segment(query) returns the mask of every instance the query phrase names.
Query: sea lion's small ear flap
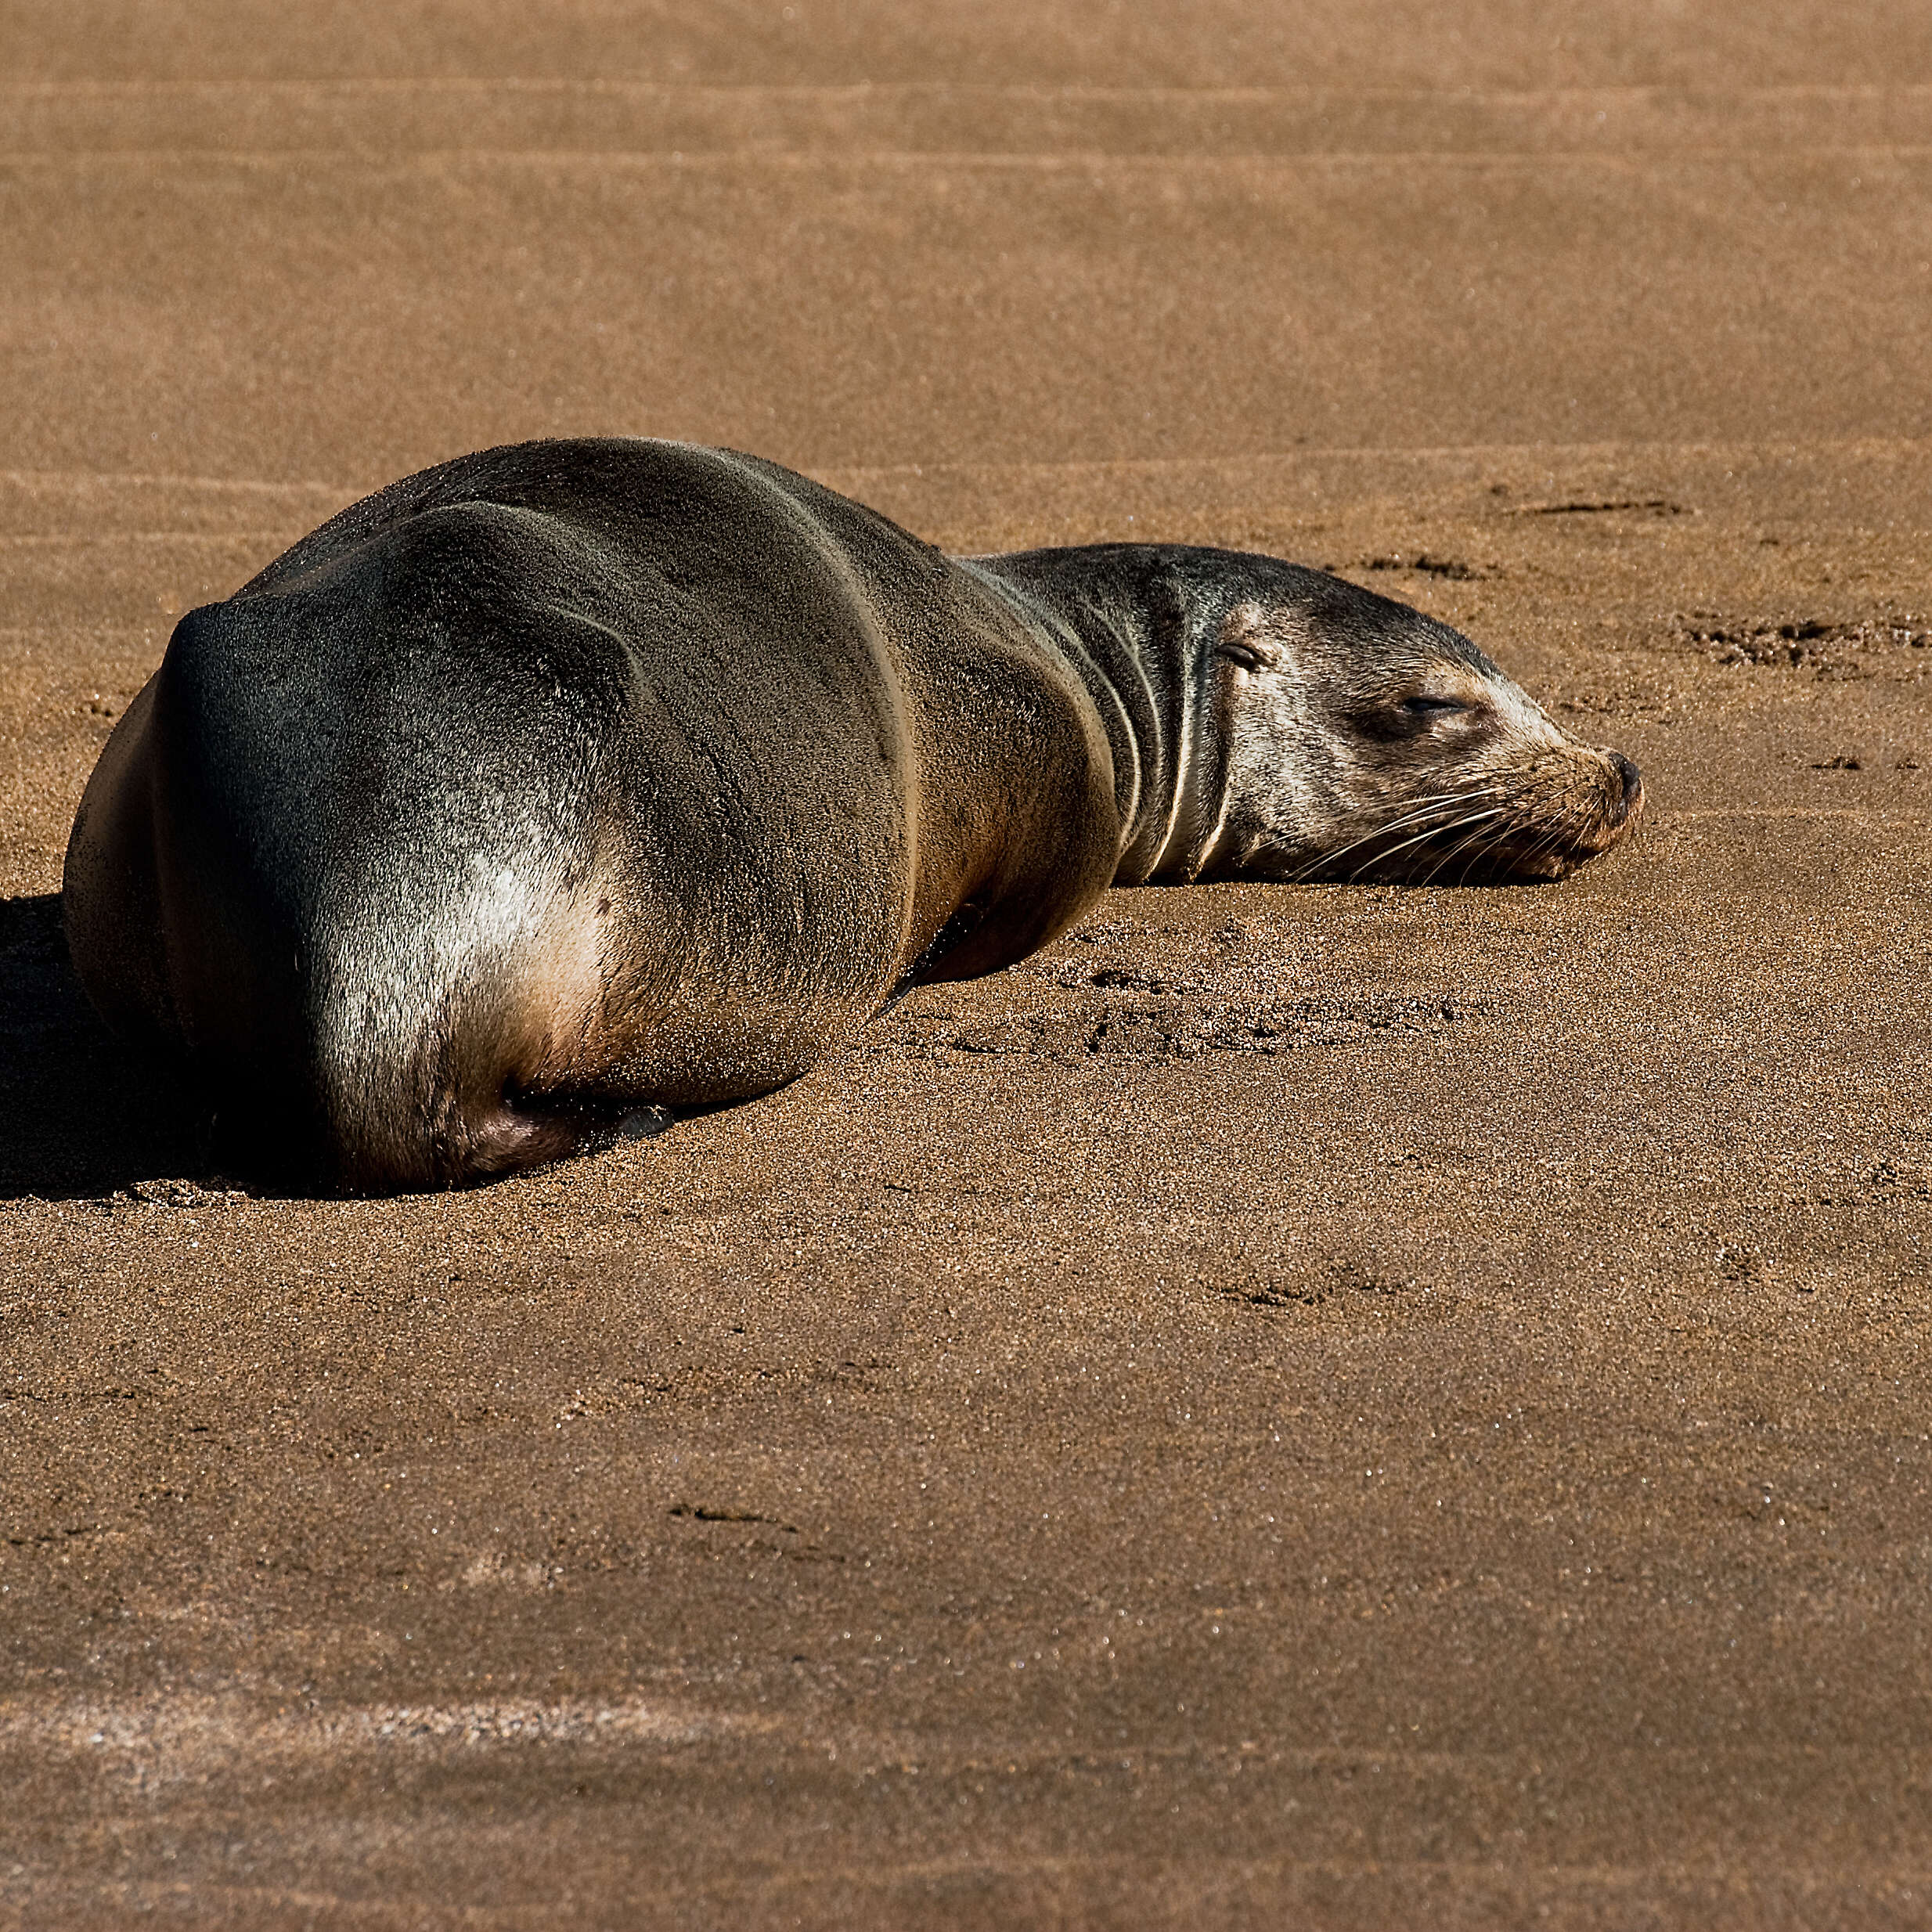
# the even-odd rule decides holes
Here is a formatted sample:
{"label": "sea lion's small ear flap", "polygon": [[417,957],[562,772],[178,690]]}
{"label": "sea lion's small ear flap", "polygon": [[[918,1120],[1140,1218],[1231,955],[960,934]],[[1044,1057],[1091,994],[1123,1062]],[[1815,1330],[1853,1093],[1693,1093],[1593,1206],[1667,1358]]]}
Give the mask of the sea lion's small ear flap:
{"label": "sea lion's small ear flap", "polygon": [[1278,669],[1283,656],[1279,642],[1268,634],[1261,606],[1250,601],[1235,605],[1224,618],[1214,647],[1214,653],[1244,669],[1253,670]]}

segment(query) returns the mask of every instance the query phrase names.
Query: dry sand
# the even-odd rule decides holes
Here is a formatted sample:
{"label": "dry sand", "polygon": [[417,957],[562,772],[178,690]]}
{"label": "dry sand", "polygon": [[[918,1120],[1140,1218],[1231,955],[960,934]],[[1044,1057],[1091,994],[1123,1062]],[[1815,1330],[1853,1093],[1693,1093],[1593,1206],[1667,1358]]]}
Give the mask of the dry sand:
{"label": "dry sand", "polygon": [[[0,20],[0,1919],[31,1926],[480,1927],[1909,1926],[1932,1920],[1927,896],[1932,881],[1932,13],[1912,3],[1082,6],[15,4]],[[777,1096],[546,1174],[459,1196],[364,1203],[247,1198],[207,1174],[193,1121],[91,1021],[63,963],[55,898],[67,827],[92,759],[184,607],[225,593],[330,510],[393,475],[490,442],[568,431],[659,433],[745,446],[809,470],[956,547],[1145,535],[1266,548],[1340,570],[1467,627],[1572,726],[1640,760],[1653,806],[1635,848],[1552,889],[1132,891],[1016,971],[916,996],[842,1061]]]}

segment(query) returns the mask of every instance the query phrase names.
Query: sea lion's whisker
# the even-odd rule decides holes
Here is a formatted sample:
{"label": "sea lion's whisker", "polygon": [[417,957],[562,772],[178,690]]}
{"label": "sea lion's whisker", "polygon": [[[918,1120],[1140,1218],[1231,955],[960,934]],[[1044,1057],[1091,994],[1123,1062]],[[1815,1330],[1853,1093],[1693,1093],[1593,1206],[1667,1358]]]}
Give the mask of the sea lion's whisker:
{"label": "sea lion's whisker", "polygon": [[1341,857],[1391,833],[1453,812],[1457,806],[1497,792],[1500,788],[1490,784],[1458,792],[1432,795],[1422,800],[1408,800],[1394,818],[1380,823],[1359,837],[1336,849],[1316,856],[1289,875],[1287,882],[1299,882],[1317,870],[1334,865]]}
{"label": "sea lion's whisker", "polygon": [[1481,812],[1454,819],[1444,824],[1429,827],[1415,836],[1378,853],[1364,861],[1358,873],[1416,845],[1450,838],[1458,832],[1467,832],[1469,840],[1482,836],[1482,827],[1507,810],[1506,806],[1498,806]]}
{"label": "sea lion's whisker", "polygon": [[[1485,834],[1483,827],[1480,824],[1450,846],[1436,863],[1419,883],[1425,888],[1433,883],[1439,874],[1459,855],[1480,845]],[[1479,854],[1473,852],[1458,880],[1458,884],[1466,882],[1469,871]]]}
{"label": "sea lion's whisker", "polygon": [[1449,842],[1436,863],[1418,883],[1426,888],[1457,856],[1476,845],[1493,830],[1487,821],[1497,813],[1508,811],[1507,804],[1480,819],[1466,819],[1451,827],[1444,828],[1436,835],[1447,840],[1453,833],[1461,831],[1464,835]]}
{"label": "sea lion's whisker", "polygon": [[1350,878],[1351,884],[1371,867],[1378,865],[1415,845],[1459,831],[1502,815],[1506,808],[1497,806],[1480,813],[1453,821],[1447,826],[1432,827],[1386,850],[1375,853],[1364,861]]}
{"label": "sea lion's whisker", "polygon": [[1580,822],[1574,806],[1561,809],[1552,819],[1545,821],[1545,834],[1528,849],[1519,863],[1525,870],[1554,852],[1566,839],[1573,842]]}
{"label": "sea lion's whisker", "polygon": [[1359,837],[1333,850],[1319,852],[1288,874],[1285,882],[1299,882],[1332,865],[1350,852],[1393,831],[1452,812],[1461,799],[1452,798],[1421,812],[1405,812],[1390,821],[1383,821]]}
{"label": "sea lion's whisker", "polygon": [[[1573,841],[1588,814],[1576,804],[1541,802],[1526,812],[1518,828],[1523,842],[1518,847],[1511,869],[1526,874],[1564,843]],[[1469,868],[1465,867],[1463,876],[1466,880]]]}
{"label": "sea lion's whisker", "polygon": [[[1456,803],[1452,802],[1425,812],[1407,814],[1377,826],[1372,831],[1331,852],[1320,854],[1291,874],[1290,882],[1297,882],[1313,876],[1337,877],[1337,861],[1349,854],[1387,838],[1390,834],[1419,825],[1423,827],[1425,835],[1440,829],[1440,820],[1453,821]],[[1351,882],[1360,873],[1361,867],[1347,875],[1345,882]],[[1374,863],[1373,856],[1363,863]]]}

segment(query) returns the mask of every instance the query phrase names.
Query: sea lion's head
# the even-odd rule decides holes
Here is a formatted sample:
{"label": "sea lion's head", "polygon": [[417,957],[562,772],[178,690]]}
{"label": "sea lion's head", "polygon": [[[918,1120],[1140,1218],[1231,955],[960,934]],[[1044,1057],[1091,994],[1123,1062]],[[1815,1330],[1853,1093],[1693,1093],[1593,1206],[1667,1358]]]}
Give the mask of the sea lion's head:
{"label": "sea lion's head", "polygon": [[1645,795],[1637,766],[1621,753],[1584,744],[1563,730],[1466,636],[1422,613],[1322,573],[1278,564],[1224,607],[1211,648],[1209,676],[1219,687],[1227,803],[1209,870],[1220,876],[1453,884],[1556,879],[1611,848],[1639,819]]}

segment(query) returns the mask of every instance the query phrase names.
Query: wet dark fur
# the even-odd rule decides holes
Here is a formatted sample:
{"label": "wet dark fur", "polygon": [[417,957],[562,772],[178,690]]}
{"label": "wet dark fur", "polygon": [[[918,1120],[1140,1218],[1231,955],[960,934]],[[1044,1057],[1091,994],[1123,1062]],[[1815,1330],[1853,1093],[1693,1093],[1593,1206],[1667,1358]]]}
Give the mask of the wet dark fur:
{"label": "wet dark fur", "polygon": [[[1074,921],[1112,881],[1305,870],[1320,856],[1280,818],[1265,764],[1278,720],[1284,772],[1345,733],[1355,813],[1386,812],[1420,766],[1399,694],[1448,665],[1514,692],[1466,639],[1361,589],[1275,560],[1170,546],[1110,546],[953,561],[852,501],[759,460],[672,445],[616,440],[520,445],[463,459],[391,486],[324,524],[225,602],[190,612],[104,752],[75,820],[63,898],[76,966],[109,1022],[179,1053],[207,1087],[235,1144],[319,1185],[366,1191],[452,1184],[532,1165],[589,1143],[633,1108],[708,1106],[770,1090],[822,1059],[913,979],[979,974],[1026,955]],[[1554,839],[1546,807],[1516,842],[1528,870],[1577,863],[1635,799],[1634,773]],[[1353,723],[1307,705],[1312,639]],[[1591,754],[1553,740],[1541,755],[1573,793]],[[1509,764],[1488,741],[1443,751],[1452,769]],[[1362,832],[1330,797],[1321,836]],[[1542,782],[1517,758],[1519,798]],[[1499,825],[1488,853],[1516,851]]]}

